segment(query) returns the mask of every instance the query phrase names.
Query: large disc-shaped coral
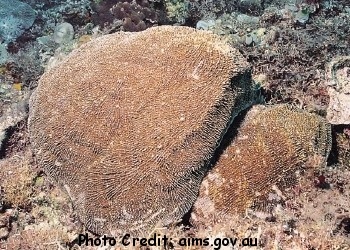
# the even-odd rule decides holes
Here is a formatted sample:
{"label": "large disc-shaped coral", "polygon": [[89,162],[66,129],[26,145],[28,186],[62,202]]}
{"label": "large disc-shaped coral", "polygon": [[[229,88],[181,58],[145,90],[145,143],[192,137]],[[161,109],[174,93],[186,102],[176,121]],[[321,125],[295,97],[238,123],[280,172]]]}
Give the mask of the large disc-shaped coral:
{"label": "large disc-shaped coral", "polygon": [[200,195],[194,206],[192,217],[193,223],[200,223],[209,218],[215,217],[217,219],[243,212],[256,201],[263,201],[274,186],[282,189],[295,184],[295,172],[303,166],[314,165],[318,166],[326,161],[331,148],[331,132],[330,125],[322,118],[317,115],[283,105],[269,107],[255,106],[248,112],[238,131],[237,135],[231,143],[225,150],[214,167],[204,179],[200,189]]}
{"label": "large disc-shaped coral", "polygon": [[206,163],[219,143],[226,129],[238,112],[251,104],[255,94],[247,63],[239,53],[213,34],[185,27],[161,26],[137,33],[120,33],[103,36],[84,45],[70,54],[66,60],[43,75],[30,103],[29,127],[31,142],[39,164],[51,178],[68,192],[80,218],[90,230],[99,233],[111,233],[116,234],[144,229],[158,224],[167,224],[182,217],[192,206],[198,194],[200,183],[206,171]]}

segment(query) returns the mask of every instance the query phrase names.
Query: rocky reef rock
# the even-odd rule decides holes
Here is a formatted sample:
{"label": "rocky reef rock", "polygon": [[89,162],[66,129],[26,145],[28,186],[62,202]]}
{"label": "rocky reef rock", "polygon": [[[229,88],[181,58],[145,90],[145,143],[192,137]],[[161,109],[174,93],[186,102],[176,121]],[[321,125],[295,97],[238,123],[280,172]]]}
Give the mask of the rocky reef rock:
{"label": "rocky reef rock", "polygon": [[327,77],[328,93],[330,97],[329,105],[327,111],[327,120],[332,124],[350,124],[350,56],[344,56],[342,57],[338,57],[331,61],[328,66]]}
{"label": "rocky reef rock", "polygon": [[101,37],[82,45],[57,66],[44,73],[30,102],[29,126],[30,138],[38,163],[53,181],[65,189],[70,196],[79,217],[89,230],[98,233],[109,233],[114,235],[152,228],[156,225],[164,225],[180,219],[191,207],[196,200],[201,182],[207,170],[206,164],[221,140],[227,128],[238,113],[252,104],[256,92],[250,76],[248,64],[238,51],[232,48],[217,36],[212,33],[185,27],[160,26],[136,33],[117,33]]}
{"label": "rocky reef rock", "polygon": [[[24,120],[27,116],[27,107],[29,96],[29,94],[24,91],[18,90],[14,87],[16,84],[13,85],[9,84],[2,84],[0,87],[0,150],[3,151],[5,150],[6,142],[8,135],[8,131],[11,127],[15,127],[19,122]],[[2,80],[0,75],[0,82]],[[17,86],[21,86],[18,83]]]}
{"label": "rocky reef rock", "polygon": [[16,0],[2,0],[0,3],[0,42],[7,44],[14,41],[21,35],[22,35],[25,30],[30,28],[33,24],[36,17],[36,13],[34,9],[30,8],[32,7],[26,3]]}
{"label": "rocky reef rock", "polygon": [[316,115],[284,105],[271,106],[273,107],[255,106],[249,111],[239,129],[237,135],[220,157],[218,161],[202,182],[199,197],[194,206],[192,217],[193,223],[204,221],[213,217],[221,219],[244,211],[256,202],[262,202],[276,186],[279,191],[296,183],[295,172],[303,166],[308,167],[318,167],[326,161],[331,148],[331,132],[330,125],[322,118]]}

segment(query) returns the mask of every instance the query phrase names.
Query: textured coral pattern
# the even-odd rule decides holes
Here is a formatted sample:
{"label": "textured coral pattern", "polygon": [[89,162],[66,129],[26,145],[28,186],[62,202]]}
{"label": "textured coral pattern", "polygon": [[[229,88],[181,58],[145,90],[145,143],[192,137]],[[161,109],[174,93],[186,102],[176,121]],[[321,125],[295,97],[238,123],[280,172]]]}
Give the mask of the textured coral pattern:
{"label": "textured coral pattern", "polygon": [[295,172],[303,166],[308,166],[312,165],[316,167],[325,162],[331,149],[331,129],[329,124],[322,118],[316,115],[284,105],[271,106],[273,107],[256,106],[249,111],[239,129],[236,137],[223,153],[214,167],[204,179],[200,189],[200,195],[196,202],[192,216],[195,223],[198,218],[208,218],[214,216],[220,218],[242,212],[257,201],[263,201],[274,186],[282,190],[296,183]]}
{"label": "textured coral pattern", "polygon": [[218,37],[210,33],[185,27],[162,26],[135,33],[118,33],[104,36],[83,45],[55,68],[49,70],[42,77],[30,103],[29,129],[32,145],[38,161],[48,175],[68,192],[80,218],[90,231],[116,234],[139,230],[176,221],[182,217],[195,202],[203,176],[207,170],[206,163],[211,157],[227,128],[238,112],[251,104],[255,94],[255,89],[249,75],[249,68],[242,56]]}

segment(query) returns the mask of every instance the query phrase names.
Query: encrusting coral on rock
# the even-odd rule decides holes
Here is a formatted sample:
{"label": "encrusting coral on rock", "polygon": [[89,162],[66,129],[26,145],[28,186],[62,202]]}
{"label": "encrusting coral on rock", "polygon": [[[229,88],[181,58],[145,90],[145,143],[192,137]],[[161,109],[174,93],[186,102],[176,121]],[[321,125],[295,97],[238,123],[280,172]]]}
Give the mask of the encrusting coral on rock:
{"label": "encrusting coral on rock", "polygon": [[29,126],[30,138],[38,163],[55,183],[64,188],[70,196],[79,217],[89,230],[99,234],[106,233],[117,235],[126,231],[133,232],[177,221],[190,209],[197,197],[201,181],[207,170],[206,164],[212,156],[227,128],[240,111],[251,105],[256,96],[256,88],[250,77],[248,64],[239,53],[214,34],[185,27],[160,26],[137,33],[117,33],[104,36],[83,45],[72,53],[56,67],[49,70],[42,76],[30,103]]}
{"label": "encrusting coral on rock", "polygon": [[258,105],[249,110],[234,139],[220,157],[218,161],[202,182],[199,197],[195,203],[192,218],[193,223],[211,218],[214,214],[217,219],[243,212],[256,202],[262,202],[276,186],[280,191],[297,183],[295,172],[303,167],[319,167],[326,162],[332,143],[330,125],[322,117],[285,105],[280,105],[268,107]]}

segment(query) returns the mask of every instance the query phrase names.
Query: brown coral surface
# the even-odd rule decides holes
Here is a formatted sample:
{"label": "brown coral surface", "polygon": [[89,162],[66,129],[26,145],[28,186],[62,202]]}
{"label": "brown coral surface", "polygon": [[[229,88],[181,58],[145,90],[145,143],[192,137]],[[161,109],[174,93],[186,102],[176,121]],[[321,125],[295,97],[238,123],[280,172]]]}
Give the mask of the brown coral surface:
{"label": "brown coral surface", "polygon": [[238,212],[242,212],[256,202],[263,201],[272,190],[277,186],[277,191],[295,184],[296,177],[294,173],[303,166],[320,166],[328,157],[331,147],[331,140],[330,125],[322,118],[316,115],[284,105],[278,105],[270,107],[256,106],[249,111],[234,140],[221,156],[214,168],[208,174],[201,185],[199,197],[194,207],[193,219],[208,218],[214,214],[217,218],[227,215],[231,216]]}
{"label": "brown coral surface", "polygon": [[206,163],[219,143],[227,127],[238,112],[251,104],[255,92],[248,71],[248,66],[239,53],[213,34],[184,27],[161,26],[137,33],[120,33],[104,36],[83,45],[55,68],[49,70],[42,77],[30,103],[29,128],[31,142],[39,164],[52,179],[66,190],[71,198],[81,221],[93,232],[118,234],[152,227],[158,224],[167,224],[179,219],[188,211],[196,199],[201,181],[206,170]]}

